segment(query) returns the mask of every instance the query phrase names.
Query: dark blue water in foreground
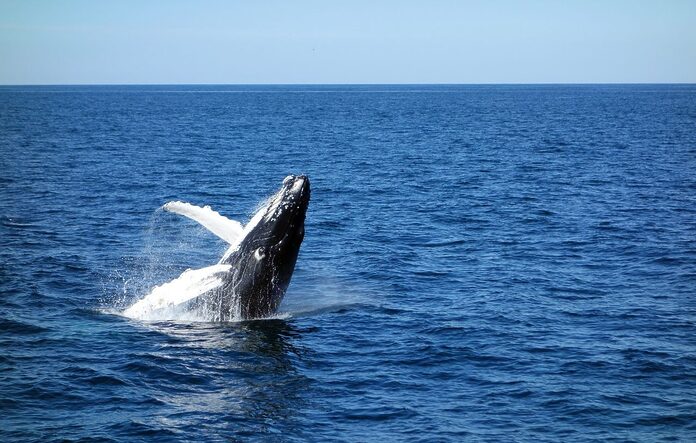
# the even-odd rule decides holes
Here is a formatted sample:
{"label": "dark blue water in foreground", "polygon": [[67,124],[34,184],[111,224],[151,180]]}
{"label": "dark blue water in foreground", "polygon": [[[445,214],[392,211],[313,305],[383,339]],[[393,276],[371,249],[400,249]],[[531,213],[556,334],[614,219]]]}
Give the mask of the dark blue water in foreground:
{"label": "dark blue water in foreground", "polygon": [[[0,441],[10,441],[592,441],[694,441],[696,437],[696,86],[584,86],[2,87],[0,95]],[[304,247],[279,319],[223,324],[135,321],[116,314],[152,287],[187,269],[214,264],[226,246],[193,222],[157,209],[172,198],[209,205],[233,218],[243,219],[291,173],[308,173],[313,183]]]}

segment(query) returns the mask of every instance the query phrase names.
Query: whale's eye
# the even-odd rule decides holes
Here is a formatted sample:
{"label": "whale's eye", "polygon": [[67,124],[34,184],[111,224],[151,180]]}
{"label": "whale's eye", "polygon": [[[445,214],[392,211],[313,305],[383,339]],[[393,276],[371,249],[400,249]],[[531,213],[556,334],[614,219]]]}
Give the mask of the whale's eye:
{"label": "whale's eye", "polygon": [[294,176],[293,175],[289,175],[284,179],[283,184],[286,185],[290,183],[294,178]]}
{"label": "whale's eye", "polygon": [[257,248],[254,254],[254,256],[258,262],[259,261],[262,260],[265,256],[265,252],[264,248],[260,247],[258,248]]}

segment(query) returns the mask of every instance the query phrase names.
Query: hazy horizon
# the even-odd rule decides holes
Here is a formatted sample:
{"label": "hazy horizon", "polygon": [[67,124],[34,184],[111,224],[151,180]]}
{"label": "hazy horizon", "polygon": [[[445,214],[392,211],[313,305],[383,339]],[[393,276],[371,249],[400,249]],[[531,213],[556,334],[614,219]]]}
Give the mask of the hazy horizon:
{"label": "hazy horizon", "polygon": [[77,87],[84,86],[581,86],[585,85],[590,86],[614,85],[618,86],[625,85],[683,85],[687,86],[696,84],[696,82],[605,82],[583,83],[545,82],[538,82],[522,83],[508,82],[506,83],[32,83],[0,84],[0,87],[30,87],[73,86]]}

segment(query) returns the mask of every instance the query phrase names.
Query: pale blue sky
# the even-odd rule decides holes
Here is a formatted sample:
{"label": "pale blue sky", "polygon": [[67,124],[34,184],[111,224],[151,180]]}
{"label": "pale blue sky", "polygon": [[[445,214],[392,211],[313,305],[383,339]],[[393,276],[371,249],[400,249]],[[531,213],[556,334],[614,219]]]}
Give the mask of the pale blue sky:
{"label": "pale blue sky", "polygon": [[101,1],[91,0],[43,1],[0,1],[0,84],[189,83],[584,83],[607,82],[696,82],[696,0],[630,1],[364,1],[154,1]]}

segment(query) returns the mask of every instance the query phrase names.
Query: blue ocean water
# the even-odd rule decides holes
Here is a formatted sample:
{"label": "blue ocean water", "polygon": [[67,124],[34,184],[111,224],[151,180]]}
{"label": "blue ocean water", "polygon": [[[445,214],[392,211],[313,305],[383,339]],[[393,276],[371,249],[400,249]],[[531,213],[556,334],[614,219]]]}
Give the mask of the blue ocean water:
{"label": "blue ocean water", "polygon": [[[447,86],[152,86],[0,87],[0,439],[4,441],[551,441],[695,441],[696,429],[696,85]],[[147,291],[186,270],[216,263],[226,246],[194,223],[157,209],[171,199],[211,206],[229,217],[243,220],[292,173],[307,173],[312,181],[312,200],[296,272],[278,318],[237,323],[142,322],[118,314]]]}

